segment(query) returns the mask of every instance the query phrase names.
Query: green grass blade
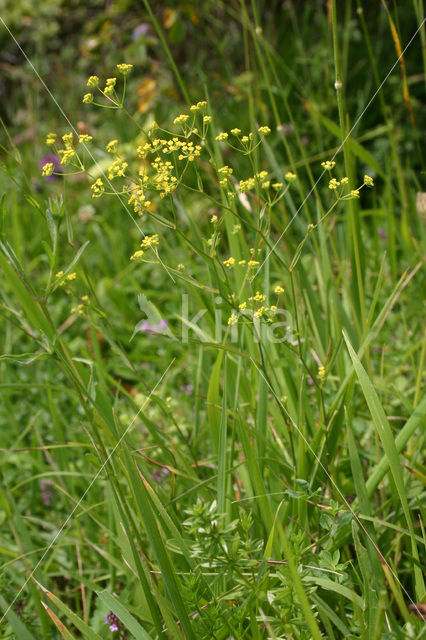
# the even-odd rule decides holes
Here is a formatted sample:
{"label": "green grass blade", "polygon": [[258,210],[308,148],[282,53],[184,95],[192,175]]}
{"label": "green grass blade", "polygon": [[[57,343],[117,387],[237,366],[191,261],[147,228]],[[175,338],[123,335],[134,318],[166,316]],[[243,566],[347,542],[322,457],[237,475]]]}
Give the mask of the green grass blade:
{"label": "green grass blade", "polygon": [[[376,392],[364,368],[344,332],[343,334],[344,338],[359,381],[371,414],[373,421],[388,460],[390,470],[398,493],[410,533],[412,553],[418,563],[419,559],[413,524],[408,504],[407,495],[405,490],[403,477],[397,449],[391,428]],[[425,592],[425,587],[422,574],[419,565],[415,563],[414,568],[416,595],[417,600],[420,601]]]}

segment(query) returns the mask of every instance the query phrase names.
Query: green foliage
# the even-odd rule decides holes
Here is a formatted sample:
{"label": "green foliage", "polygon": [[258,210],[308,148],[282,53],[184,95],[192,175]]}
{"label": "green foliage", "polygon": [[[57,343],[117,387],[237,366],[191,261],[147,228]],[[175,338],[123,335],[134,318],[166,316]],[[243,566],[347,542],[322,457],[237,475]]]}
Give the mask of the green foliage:
{"label": "green foliage", "polygon": [[[76,2],[3,3],[4,19],[70,119],[66,123],[44,88],[36,88],[30,64],[19,57],[5,28],[1,34],[5,66],[0,185],[1,356],[0,545],[0,636],[5,639],[86,638],[255,639],[421,639],[424,627],[424,425],[426,401],[422,397],[426,340],[423,324],[421,265],[424,246],[420,89],[425,71],[418,47],[425,40],[421,2],[379,10],[366,3],[329,3],[329,14],[318,3],[294,2],[184,3]],[[419,32],[391,74],[385,77],[417,28]]]}

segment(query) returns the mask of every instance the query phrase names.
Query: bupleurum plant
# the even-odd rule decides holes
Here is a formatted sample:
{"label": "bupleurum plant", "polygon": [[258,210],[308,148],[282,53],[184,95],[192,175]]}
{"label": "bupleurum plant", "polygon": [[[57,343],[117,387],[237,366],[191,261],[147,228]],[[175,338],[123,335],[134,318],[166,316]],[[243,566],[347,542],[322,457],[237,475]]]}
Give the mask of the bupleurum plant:
{"label": "bupleurum plant", "polygon": [[[218,133],[206,100],[200,101],[173,119],[174,130],[161,127],[154,121],[147,130],[139,125],[125,107],[126,81],[133,65],[123,63],[116,66],[123,82],[120,91],[117,77],[108,78],[103,89],[98,76],[90,76],[86,85],[95,92],[84,94],[83,102],[102,108],[119,110],[129,117],[138,129],[133,144],[121,144],[118,139],[111,139],[105,147],[112,160],[103,167],[93,163],[94,158],[89,148],[93,141],[91,135],[79,135],[75,140],[72,133],[65,134],[58,140],[56,133],[49,133],[46,141],[60,157],[62,167],[68,166],[70,171],[61,175],[84,173],[91,179],[92,198],[113,196],[137,215],[136,223],[143,237],[139,245],[130,256],[131,262],[156,262],[169,273],[182,277],[188,266],[181,263],[166,265],[160,256],[160,233],[146,234],[137,219],[157,225],[179,235],[190,247],[192,242],[180,228],[177,197],[183,192],[190,196],[202,196],[215,210],[210,219],[212,230],[211,236],[203,239],[203,247],[197,251],[208,263],[218,281],[224,281],[225,287],[218,287],[229,308],[227,335],[235,336],[236,324],[252,324],[254,333],[258,336],[262,322],[272,324],[282,304],[283,287],[275,285],[274,295],[253,289],[253,283],[265,260],[275,248],[269,236],[275,210],[297,178],[295,173],[288,171],[277,179],[277,172],[261,168],[265,163],[260,157],[263,141],[272,132],[267,124],[245,134],[238,127]],[[333,194],[332,202],[315,223],[310,222],[288,268],[290,272],[294,269],[309,237],[343,201],[359,198],[361,189],[374,186],[374,180],[366,174],[362,184],[355,188],[350,187],[348,177],[334,178],[335,160],[321,162],[323,173],[329,173],[329,189]],[[54,174],[54,165],[50,161],[42,167],[43,176]],[[235,159],[234,166],[223,163],[222,156]],[[325,374],[324,366],[320,365],[317,375],[321,381]],[[84,300],[74,308],[80,313],[84,308]],[[243,178],[237,174],[244,170],[250,175]],[[241,157],[245,160],[243,170],[239,161]]]}

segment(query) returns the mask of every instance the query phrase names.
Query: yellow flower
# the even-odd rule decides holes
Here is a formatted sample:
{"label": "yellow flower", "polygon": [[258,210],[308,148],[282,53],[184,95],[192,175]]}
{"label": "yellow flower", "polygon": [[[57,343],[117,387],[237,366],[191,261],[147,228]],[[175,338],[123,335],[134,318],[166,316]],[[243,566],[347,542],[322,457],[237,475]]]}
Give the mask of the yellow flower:
{"label": "yellow flower", "polygon": [[99,83],[99,79],[98,76],[94,75],[93,75],[88,78],[87,85],[88,87],[93,88],[97,87]]}
{"label": "yellow flower", "polygon": [[106,96],[110,96],[114,94],[114,91],[116,83],[116,79],[114,76],[113,78],[109,78],[106,80],[106,84],[104,89],[103,92]]}
{"label": "yellow flower", "polygon": [[348,184],[349,180],[348,177],[344,176],[346,177],[344,177],[340,180],[340,184],[343,185]]}
{"label": "yellow flower", "polygon": [[329,182],[329,189],[333,190],[337,189],[338,186],[340,186],[340,182],[334,178],[332,178]]}
{"label": "yellow flower", "polygon": [[325,368],[324,366],[320,366],[318,370],[318,376],[322,379],[324,378],[325,374]]}
{"label": "yellow flower", "polygon": [[268,135],[271,131],[270,127],[268,126],[262,126],[258,128],[258,132],[263,135]]}
{"label": "yellow flower", "polygon": [[231,257],[229,258],[223,262],[223,265],[227,267],[227,268],[231,268],[234,266],[235,262],[235,258]]}
{"label": "yellow flower", "polygon": [[71,159],[75,156],[75,152],[73,148],[63,150],[59,150],[59,154],[61,157],[61,165],[65,165],[68,164]]}
{"label": "yellow flower", "polygon": [[93,102],[93,94],[91,93],[86,93],[83,97],[82,102],[86,104]]}
{"label": "yellow flower", "polygon": [[115,178],[116,177],[124,177],[125,175],[125,171],[128,165],[128,163],[117,159],[112,163],[108,169],[108,179],[111,180]]}
{"label": "yellow flower", "polygon": [[85,134],[81,134],[79,137],[79,143],[82,144],[87,144],[91,142],[92,142],[93,138],[92,136]]}
{"label": "yellow flower", "polygon": [[196,106],[197,106],[198,109],[203,109],[207,106],[207,102],[205,100],[203,101],[199,101]]}
{"label": "yellow flower", "polygon": [[145,236],[140,246],[146,249],[147,248],[154,246],[158,246],[159,244],[159,238],[158,234],[154,234],[150,236]]}
{"label": "yellow flower", "polygon": [[331,171],[335,165],[335,161],[325,161],[321,163],[321,166],[326,170]]}
{"label": "yellow flower", "polygon": [[54,170],[54,166],[53,163],[46,163],[42,168],[42,176],[48,176],[52,175]]}
{"label": "yellow flower", "polygon": [[210,123],[212,119],[212,116],[208,115],[204,115],[203,118],[203,123],[206,124]]}
{"label": "yellow flower", "polygon": [[142,257],[144,253],[142,250],[137,250],[131,255],[130,260],[132,261],[138,259]]}
{"label": "yellow flower", "polygon": [[373,178],[372,178],[368,175],[364,175],[364,185],[372,187],[374,186],[374,183]]}
{"label": "yellow flower", "polygon": [[285,289],[280,285],[276,285],[278,286],[275,286],[274,291],[277,295],[284,293]]}
{"label": "yellow flower", "polygon": [[360,196],[359,191],[357,188],[356,190],[352,190],[350,193],[351,196],[355,198],[359,198]]}
{"label": "yellow flower", "polygon": [[238,323],[238,317],[236,313],[232,313],[228,320],[228,326],[230,326],[234,325]]}
{"label": "yellow flower", "polygon": [[259,264],[260,263],[252,258],[247,262],[247,266],[250,268],[253,268]]}
{"label": "yellow flower", "polygon": [[237,135],[241,134],[241,129],[237,128],[233,128],[232,130],[231,128],[231,134],[235,136],[239,136]]}
{"label": "yellow flower", "polygon": [[132,70],[133,66],[132,64],[120,63],[122,64],[117,64],[116,67],[118,70],[122,75],[126,75]]}
{"label": "yellow flower", "polygon": [[173,122],[175,123],[173,124],[182,124],[186,123],[189,118],[189,116],[185,114],[181,114],[175,118]]}
{"label": "yellow flower", "polygon": [[108,153],[116,153],[118,144],[118,140],[114,139],[115,140],[111,140],[106,146],[106,149]]}
{"label": "yellow flower", "polygon": [[273,189],[278,190],[282,188],[283,184],[284,183],[278,182],[277,183],[273,183],[272,186]]}
{"label": "yellow flower", "polygon": [[250,301],[264,302],[266,299],[266,295],[262,294],[258,291],[257,291],[255,295],[249,298]]}
{"label": "yellow flower", "polygon": [[101,196],[105,189],[102,181],[99,177],[91,186],[92,193],[92,197],[94,198],[99,197]]}
{"label": "yellow flower", "polygon": [[63,270],[61,270],[59,271],[55,274],[56,279],[57,278],[58,279],[62,277],[64,273]]}
{"label": "yellow flower", "polygon": [[66,276],[66,280],[68,281],[72,281],[76,279],[76,274],[77,276],[76,272],[72,272],[74,273],[71,273]]}
{"label": "yellow flower", "polygon": [[289,181],[292,181],[296,179],[297,178],[296,174],[293,173],[289,171],[285,174],[285,178]]}
{"label": "yellow flower", "polygon": [[55,142],[57,137],[55,133],[49,133],[46,138],[46,144],[50,146],[52,146]]}
{"label": "yellow flower", "polygon": [[216,137],[216,141],[226,141],[228,138],[228,133],[224,132],[222,132],[217,136]]}
{"label": "yellow flower", "polygon": [[233,173],[233,169],[226,165],[218,169],[218,174],[222,175],[223,176],[228,176],[232,174]]}
{"label": "yellow flower", "polygon": [[239,307],[240,310],[245,310],[247,307],[247,302],[244,302],[240,304]]}

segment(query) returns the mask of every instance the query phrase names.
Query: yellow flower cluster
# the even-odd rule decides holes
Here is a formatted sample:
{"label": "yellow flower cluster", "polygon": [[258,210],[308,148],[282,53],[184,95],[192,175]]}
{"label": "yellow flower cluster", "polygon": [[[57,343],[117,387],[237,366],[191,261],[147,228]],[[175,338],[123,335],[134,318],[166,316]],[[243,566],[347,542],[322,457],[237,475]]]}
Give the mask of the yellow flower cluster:
{"label": "yellow flower cluster", "polygon": [[117,158],[108,168],[108,180],[112,180],[117,177],[125,177],[125,171],[128,166],[128,163]]}
{"label": "yellow flower cluster", "polygon": [[114,139],[113,138],[106,146],[106,150],[108,153],[115,154],[117,151],[118,144],[118,140]]}
{"label": "yellow flower cluster", "polygon": [[167,195],[173,193],[177,187],[177,177],[171,174],[174,168],[172,163],[168,161],[162,161],[159,157],[152,163],[152,167],[156,173],[152,180],[153,185],[155,189],[160,191],[160,197],[163,198]]}
{"label": "yellow flower cluster", "polygon": [[185,124],[188,120],[189,119],[189,115],[185,114],[181,114],[175,118],[173,122],[176,125],[181,124]]}
{"label": "yellow flower cluster", "polygon": [[62,149],[58,152],[61,158],[61,164],[64,165],[68,164],[74,158],[75,154],[73,143],[73,133],[69,133],[62,136],[62,140],[64,144],[65,149]]}
{"label": "yellow flower cluster", "polygon": [[205,101],[200,101],[190,106],[190,111],[195,112],[203,109],[207,106],[207,102]]}
{"label": "yellow flower cluster", "polygon": [[188,161],[192,162],[195,158],[200,156],[201,146],[199,145],[194,145],[192,141],[184,142],[178,141],[178,145],[180,146],[180,154],[178,155],[178,159],[181,160],[187,159]]}
{"label": "yellow flower cluster", "polygon": [[52,175],[54,170],[54,166],[53,163],[47,163],[43,165],[42,170],[42,176],[48,176]]}
{"label": "yellow flower cluster", "polygon": [[231,257],[224,261],[223,264],[225,267],[230,268],[234,266],[235,262],[235,258]]}
{"label": "yellow flower cluster", "polygon": [[76,313],[79,315],[83,315],[86,307],[87,307],[89,300],[88,296],[87,295],[83,295],[80,300],[80,302],[77,306],[72,308],[71,311],[72,313]]}
{"label": "yellow flower cluster", "polygon": [[118,80],[114,77],[106,79],[106,83],[105,86],[103,90],[104,95],[109,97],[113,95],[114,95],[116,82]]}
{"label": "yellow flower cluster", "polygon": [[248,298],[249,301],[264,302],[266,299],[266,295],[261,293],[258,290],[255,295],[251,297]]}
{"label": "yellow flower cluster", "polygon": [[[60,282],[60,286],[65,286],[66,282],[70,282],[76,279],[76,272],[74,272],[69,274]],[[55,277],[58,279],[62,278],[64,274],[64,270],[61,270],[56,273]]]}
{"label": "yellow flower cluster", "polygon": [[145,236],[140,246],[145,249],[155,246],[159,246],[159,238],[158,234],[154,234],[150,236]]}
{"label": "yellow flower cluster", "polygon": [[133,66],[132,64],[121,63],[116,65],[117,70],[123,75],[125,76],[126,75],[132,70]]}
{"label": "yellow flower cluster", "polygon": [[128,204],[133,206],[134,211],[140,216],[142,216],[145,210],[150,208],[152,203],[146,197],[142,189],[135,189],[132,193],[128,201]]}
{"label": "yellow flower cluster", "polygon": [[144,253],[143,250],[137,250],[130,256],[130,260],[133,261],[138,259],[142,257]]}
{"label": "yellow flower cluster", "polygon": [[95,198],[99,197],[104,193],[105,189],[104,185],[101,179],[99,177],[91,186],[92,193],[92,197]]}
{"label": "yellow flower cluster", "polygon": [[321,166],[326,170],[330,171],[334,168],[335,164],[335,161],[325,161],[321,163]]}
{"label": "yellow flower cluster", "polygon": [[49,133],[46,138],[46,144],[50,146],[54,145],[56,141],[57,135],[54,133]]}
{"label": "yellow flower cluster", "polygon": [[274,292],[278,295],[284,293],[285,289],[280,285],[276,285],[274,289]]}
{"label": "yellow flower cluster", "polygon": [[82,144],[88,144],[92,142],[93,141],[93,137],[90,135],[85,134],[81,134],[79,137],[79,143]]}
{"label": "yellow flower cluster", "polygon": [[373,178],[372,178],[368,175],[364,175],[364,185],[371,187],[375,186],[374,185],[374,183]]}
{"label": "yellow flower cluster", "polygon": [[98,87],[99,83],[99,77],[95,75],[93,75],[89,77],[87,81],[87,86],[91,88],[95,88]]}

